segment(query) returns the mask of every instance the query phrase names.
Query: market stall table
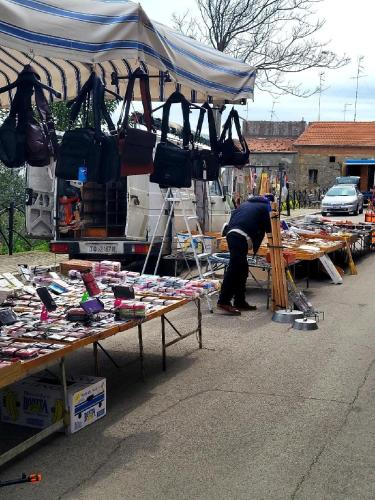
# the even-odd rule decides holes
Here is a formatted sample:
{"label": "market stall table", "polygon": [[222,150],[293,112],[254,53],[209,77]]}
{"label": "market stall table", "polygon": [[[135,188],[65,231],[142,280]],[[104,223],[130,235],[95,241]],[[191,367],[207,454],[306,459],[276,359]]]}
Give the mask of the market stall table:
{"label": "market stall table", "polygon": [[[68,344],[63,342],[52,341],[55,345],[60,344],[61,348],[33,359],[15,362],[8,366],[0,367],[0,388],[3,388],[28,376],[60,362],[60,379],[63,389],[65,409],[64,418],[57,422],[0,456],[0,466],[8,462],[48,436],[66,427],[68,411],[65,365],[65,358],[69,355],[86,346],[93,345],[94,349],[95,371],[98,371],[97,347],[101,347],[105,351],[99,342],[118,334],[136,328],[138,332],[141,372],[143,377],[143,333],[142,324],[158,318],[161,318],[162,362],[163,370],[166,369],[166,349],[191,335],[197,334],[198,338],[199,348],[202,348],[202,320],[200,298],[167,298],[174,303],[158,309],[147,315],[144,319],[116,322],[91,335]],[[197,305],[197,327],[186,333],[181,333],[165,315],[192,302]],[[170,341],[166,341],[166,324],[170,325],[177,337]],[[35,341],[19,336],[14,341],[28,343],[32,345]],[[48,344],[48,338],[42,341]]]}

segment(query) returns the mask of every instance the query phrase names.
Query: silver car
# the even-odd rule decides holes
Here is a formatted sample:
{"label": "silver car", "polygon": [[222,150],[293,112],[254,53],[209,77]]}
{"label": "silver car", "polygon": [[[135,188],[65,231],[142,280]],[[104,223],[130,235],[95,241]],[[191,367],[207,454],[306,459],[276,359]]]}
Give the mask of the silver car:
{"label": "silver car", "polygon": [[328,213],[341,212],[345,212],[354,214],[363,213],[363,202],[364,204],[363,196],[356,185],[335,185],[328,190],[321,203],[321,211],[322,215],[326,215]]}

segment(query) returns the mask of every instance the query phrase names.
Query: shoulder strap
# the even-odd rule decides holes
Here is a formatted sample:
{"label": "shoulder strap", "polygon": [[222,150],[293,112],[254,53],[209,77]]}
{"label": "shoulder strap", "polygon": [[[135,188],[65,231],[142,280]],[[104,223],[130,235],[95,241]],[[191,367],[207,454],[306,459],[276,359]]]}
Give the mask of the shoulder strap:
{"label": "shoulder strap", "polygon": [[42,88],[37,84],[34,86],[35,94],[35,101],[37,110],[41,119],[42,125],[44,127],[45,131],[51,142],[53,147],[54,155],[57,155],[58,143],[54,123],[51,111],[44,93]]}
{"label": "shoulder strap", "polygon": [[21,102],[20,91],[18,87],[17,86],[16,91],[11,102],[10,110],[9,113],[8,118],[16,118],[17,115],[19,111],[19,109]]}
{"label": "shoulder strap", "polygon": [[140,78],[140,88],[141,96],[144,112],[144,119],[148,132],[155,131],[154,123],[152,115],[151,96],[150,89],[149,78],[146,74]]}
{"label": "shoulder strap", "polygon": [[[98,140],[101,140],[102,135],[101,128],[101,124],[103,108],[105,108],[104,99],[104,94],[105,92],[103,83],[101,79],[95,74],[93,86],[93,98],[92,102],[93,116],[95,135]],[[112,123],[112,120],[109,121]]]}
{"label": "shoulder strap", "polygon": [[169,129],[169,118],[171,105],[175,103],[180,103],[182,108],[183,118],[183,147],[188,148],[191,140],[190,115],[189,101],[180,93],[176,91],[169,97],[164,105],[163,110],[162,122],[161,131],[161,142],[166,142]]}
{"label": "shoulder strap", "polygon": [[71,127],[75,121],[76,121],[82,106],[88,98],[89,94],[93,89],[94,81],[96,74],[92,73],[89,78],[82,87],[76,98],[75,98],[70,110],[69,119],[69,123]]}
{"label": "shoulder strap", "polygon": [[241,145],[244,152],[248,152],[249,150],[247,143],[244,138],[242,134],[240,123],[239,115],[237,111],[233,109],[232,111],[232,115],[233,119],[236,129],[238,137],[238,139]]}
{"label": "shoulder strap", "polygon": [[225,141],[227,133],[228,133],[228,137],[231,138],[232,136],[232,124],[233,112],[235,111],[233,107],[229,114],[225,123],[224,124],[222,132],[220,138],[220,143],[222,143]]}
{"label": "shoulder strap", "polygon": [[195,142],[199,142],[201,135],[201,133],[204,117],[207,113],[209,131],[210,144],[212,152],[217,150],[217,135],[216,128],[213,111],[211,107],[207,101],[202,106],[199,116],[196,131],[195,138]]}
{"label": "shoulder strap", "polygon": [[151,96],[149,84],[149,77],[141,68],[137,68],[129,78],[123,105],[119,121],[121,130],[124,130],[128,128],[129,124],[130,107],[133,99],[134,87],[136,79],[140,79],[140,84],[141,98],[144,111],[144,119],[148,131],[154,130],[154,126],[151,111]]}
{"label": "shoulder strap", "polygon": [[109,113],[105,104],[104,95],[104,91],[103,94],[103,99],[101,105],[101,113],[103,118],[107,124],[108,126],[108,128],[112,135],[116,133],[116,128]]}

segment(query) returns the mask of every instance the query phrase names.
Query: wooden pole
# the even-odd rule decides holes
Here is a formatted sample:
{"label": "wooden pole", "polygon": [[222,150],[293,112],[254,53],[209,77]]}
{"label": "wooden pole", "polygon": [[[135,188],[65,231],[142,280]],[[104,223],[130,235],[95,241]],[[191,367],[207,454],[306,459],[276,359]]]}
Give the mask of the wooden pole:
{"label": "wooden pole", "polygon": [[286,308],[288,305],[288,296],[285,269],[285,264],[282,251],[282,246],[280,222],[280,218],[276,203],[272,203],[271,222],[271,228],[272,234],[271,241],[269,241],[269,247],[271,260],[272,276],[272,298],[273,310],[280,308]]}

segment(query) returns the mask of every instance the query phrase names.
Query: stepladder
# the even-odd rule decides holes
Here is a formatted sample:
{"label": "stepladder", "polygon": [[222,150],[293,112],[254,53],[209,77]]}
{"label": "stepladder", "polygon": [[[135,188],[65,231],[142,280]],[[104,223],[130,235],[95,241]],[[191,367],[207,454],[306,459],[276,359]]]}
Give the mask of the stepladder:
{"label": "stepladder", "polygon": [[[156,224],[153,230],[149,248],[142,271],[143,275],[145,272],[154,248],[162,221],[167,217],[158,253],[157,252],[156,263],[152,274],[156,275],[158,271],[165,247],[168,238],[172,238],[171,247],[171,257],[185,262],[189,272],[190,277],[204,279],[214,275],[214,272],[209,258],[210,254],[207,250],[205,240],[194,205],[192,205],[189,194],[177,188],[168,188],[165,195]],[[179,218],[179,227],[186,236],[186,242],[180,238],[176,229],[176,219]],[[206,293],[207,302],[210,312],[213,312],[211,297]],[[195,271],[191,268],[189,261],[195,262]]]}

